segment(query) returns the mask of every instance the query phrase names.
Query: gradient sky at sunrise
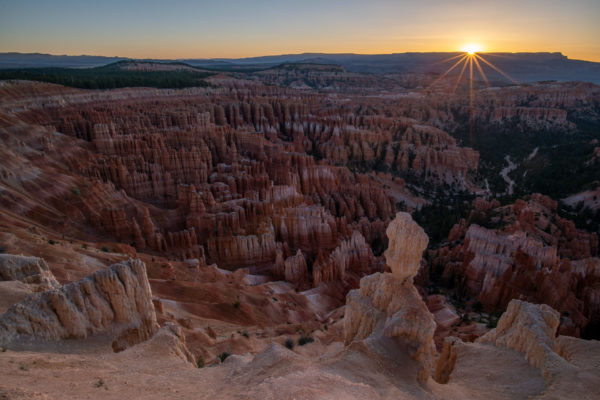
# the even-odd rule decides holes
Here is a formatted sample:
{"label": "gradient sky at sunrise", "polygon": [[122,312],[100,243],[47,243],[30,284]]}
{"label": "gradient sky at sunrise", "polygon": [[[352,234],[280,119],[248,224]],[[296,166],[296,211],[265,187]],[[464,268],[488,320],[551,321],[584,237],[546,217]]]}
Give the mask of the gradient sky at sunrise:
{"label": "gradient sky at sunrise", "polygon": [[371,0],[367,1],[343,0],[231,0],[209,1],[165,0],[20,0],[14,1],[0,0],[0,52],[12,51],[78,55],[84,54],[146,58],[193,58],[238,57],[309,52],[343,53],[348,52],[371,54],[416,51],[458,51],[467,43],[480,43],[486,51],[559,51],[571,58],[600,61],[600,0],[506,0],[502,1],[480,0]]}

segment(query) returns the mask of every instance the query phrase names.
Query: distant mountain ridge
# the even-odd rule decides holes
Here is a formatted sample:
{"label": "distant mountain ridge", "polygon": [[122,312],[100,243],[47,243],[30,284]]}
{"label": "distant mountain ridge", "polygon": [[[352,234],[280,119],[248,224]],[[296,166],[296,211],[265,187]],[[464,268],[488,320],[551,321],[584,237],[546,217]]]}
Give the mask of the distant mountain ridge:
{"label": "distant mountain ridge", "polygon": [[[458,52],[450,53],[437,52],[427,53],[416,53],[401,53],[368,55],[349,53],[336,54],[318,53],[311,53],[265,56],[235,59],[231,58],[160,60],[147,59],[138,61],[169,62],[178,61],[197,67],[215,70],[234,71],[246,68],[266,68],[282,64],[304,63],[317,64],[333,64],[341,66],[351,72],[382,74],[399,73],[442,73],[452,66],[455,61],[447,59],[462,53]],[[519,82],[529,82],[545,80],[570,81],[584,81],[600,84],[600,63],[580,60],[572,60],[560,53],[482,53],[481,55]],[[89,68],[105,65],[119,61],[136,59],[122,57],[50,55],[35,53],[26,54],[18,53],[0,53],[0,69],[15,68],[61,67],[68,68]],[[488,79],[503,80],[502,76],[484,65]],[[459,73],[456,68],[452,73]]]}
{"label": "distant mountain ridge", "polygon": [[54,55],[38,53],[26,53],[10,52],[8,53],[0,53],[0,68],[4,69],[13,68],[32,68],[53,67],[76,68],[87,68],[105,65],[119,61],[128,60],[128,57],[113,57],[99,56],[81,55],[77,56],[65,55]]}

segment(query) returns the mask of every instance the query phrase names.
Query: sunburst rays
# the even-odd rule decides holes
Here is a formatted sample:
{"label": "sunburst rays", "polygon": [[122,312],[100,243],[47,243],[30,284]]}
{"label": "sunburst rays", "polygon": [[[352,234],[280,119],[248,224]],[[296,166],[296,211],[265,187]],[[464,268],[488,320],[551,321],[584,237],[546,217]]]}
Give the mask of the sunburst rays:
{"label": "sunburst rays", "polygon": [[449,75],[450,73],[458,67],[460,67],[460,72],[452,88],[452,93],[455,93],[463,78],[467,67],[469,68],[468,81],[470,89],[473,87],[474,69],[476,69],[479,76],[489,88],[491,86],[490,82],[484,70],[484,66],[490,68],[501,75],[512,83],[519,84],[519,82],[501,69],[485,58],[479,53],[473,50],[476,48],[474,46],[467,46],[463,49],[467,52],[456,55],[435,63],[434,65],[441,64],[458,59],[458,61],[454,62],[451,66],[423,90],[428,92],[436,85]]}
{"label": "sunburst rays", "polygon": [[468,45],[463,48],[464,53],[453,56],[441,61],[435,64],[445,63],[457,59],[458,60],[432,82],[424,91],[430,93],[432,88],[440,82],[454,70],[460,66],[460,72],[455,82],[452,86],[451,93],[455,93],[463,78],[463,77],[468,66],[468,78],[469,106],[468,110],[469,118],[469,134],[471,146],[473,142],[473,115],[474,93],[474,69],[476,69],[480,76],[488,87],[492,87],[483,67],[483,65],[490,68],[501,75],[512,83],[519,84],[516,80],[478,53],[480,48],[475,45]]}
{"label": "sunburst rays", "polygon": [[468,59],[468,55],[462,55],[462,57],[453,65],[441,75],[430,84],[427,89],[430,89],[440,81],[446,76],[454,69],[464,61]]}
{"label": "sunburst rays", "polygon": [[485,82],[488,87],[490,87],[490,84],[477,58],[477,56],[476,56],[472,58],[481,76]]}
{"label": "sunburst rays", "polygon": [[479,59],[480,60],[509,80],[513,83],[518,84],[520,83],[499,68],[493,64],[489,61],[485,59],[480,55],[474,52],[473,56],[475,59]]}

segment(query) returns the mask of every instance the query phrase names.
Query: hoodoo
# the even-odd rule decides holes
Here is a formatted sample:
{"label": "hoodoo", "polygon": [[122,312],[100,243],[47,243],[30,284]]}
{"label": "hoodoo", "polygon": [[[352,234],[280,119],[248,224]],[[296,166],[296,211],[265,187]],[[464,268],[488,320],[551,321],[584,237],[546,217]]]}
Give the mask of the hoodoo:
{"label": "hoodoo", "polygon": [[407,353],[418,365],[418,379],[426,381],[433,366],[435,346],[433,339],[436,325],[433,317],[427,308],[412,281],[421,266],[421,256],[428,243],[428,237],[420,226],[414,222],[408,213],[398,213],[387,229],[389,244],[385,254],[386,262],[391,269],[392,273],[377,273],[361,279],[360,288],[349,292],[344,319],[344,334],[346,346],[355,341],[364,341],[376,351],[390,354]]}

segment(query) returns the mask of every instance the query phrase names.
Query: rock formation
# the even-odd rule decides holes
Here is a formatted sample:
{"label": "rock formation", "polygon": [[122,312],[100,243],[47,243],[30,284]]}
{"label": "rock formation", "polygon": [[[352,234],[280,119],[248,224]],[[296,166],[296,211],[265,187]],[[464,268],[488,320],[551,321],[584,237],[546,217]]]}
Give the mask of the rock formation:
{"label": "rock formation", "polygon": [[29,284],[36,284],[40,286],[40,290],[46,290],[61,287],[43,259],[35,257],[28,257],[5,254],[0,254],[0,280],[7,281],[17,280]]}
{"label": "rock formation", "polygon": [[450,236],[454,241],[450,245],[437,251],[433,268],[441,268],[444,280],[450,285],[456,285],[463,293],[474,297],[490,310],[503,310],[512,299],[520,299],[536,303],[548,304],[561,312],[560,333],[578,336],[585,334],[586,326],[594,327],[599,318],[598,285],[600,281],[600,259],[596,257],[598,249],[597,236],[576,229],[573,222],[556,215],[557,204],[548,197],[533,194],[528,201],[520,200],[509,206],[490,205],[474,212],[470,219],[493,225],[504,225],[503,229],[489,229],[473,223],[469,225],[463,220],[452,229]]}
{"label": "rock formation", "polygon": [[392,273],[378,273],[364,277],[360,282],[360,289],[350,291],[347,296],[347,301],[344,319],[344,334],[346,346],[355,341],[365,341],[375,346],[392,346],[408,353],[419,365],[418,379],[424,381],[428,379],[434,360],[435,345],[433,341],[435,322],[418,292],[412,283],[412,279],[419,269],[422,252],[427,246],[428,238],[424,232],[407,213],[398,213],[388,228],[389,247],[386,253],[387,264],[391,267]]}
{"label": "rock formation", "polygon": [[506,311],[500,319],[497,327],[477,340],[481,343],[491,343],[497,346],[505,347],[523,353],[528,361],[537,368],[545,369],[546,364],[557,363],[553,358],[561,358],[555,352],[555,345],[557,329],[560,322],[559,313],[545,304],[536,305],[518,300],[512,300],[509,304]]}
{"label": "rock formation", "polygon": [[186,345],[186,338],[181,329],[178,325],[168,322],[160,327],[150,339],[136,346],[127,349],[127,352],[136,353],[142,353],[159,354],[164,357],[165,350],[171,352],[178,358],[191,364],[195,367],[197,366],[194,357],[190,352]]}
{"label": "rock formation", "polygon": [[130,260],[96,272],[81,280],[62,287],[31,295],[22,302],[14,305],[0,316],[0,337],[3,345],[16,345],[25,341],[55,341],[63,339],[82,339],[103,334],[116,338],[112,348],[118,351],[152,336],[158,327],[151,297],[151,291],[146,274],[146,268],[143,262],[136,260]]}
{"label": "rock formation", "polygon": [[[523,395],[525,391],[533,391],[532,397],[537,390],[542,398],[594,398],[597,394],[597,384],[600,378],[596,363],[600,358],[600,347],[596,341],[587,341],[570,337],[556,335],[560,320],[560,313],[545,304],[537,305],[518,300],[512,300],[498,322],[498,326],[472,343],[465,343],[454,337],[447,337],[436,367],[436,381],[460,386],[473,373],[471,364],[475,359],[484,362],[502,359],[518,372],[512,383],[527,383],[529,387],[522,387],[511,396]],[[520,357],[525,358],[529,366],[521,365]],[[478,381],[479,386],[487,383]],[[478,368],[485,368],[482,363]]]}
{"label": "rock formation", "polygon": [[274,271],[276,277],[294,283],[308,283],[308,272],[305,258],[300,249],[298,249],[297,253],[293,256],[288,257],[287,259],[283,260],[282,251],[278,248],[277,254],[277,258]]}
{"label": "rock formation", "polygon": [[395,218],[389,225],[386,231],[390,244],[385,254],[387,265],[392,269],[392,275],[402,281],[409,280],[412,284],[412,279],[417,273],[421,265],[421,261],[422,253],[427,246],[429,240],[423,229],[413,221],[409,214],[405,213],[398,213]]}
{"label": "rock formation", "polygon": [[376,261],[371,249],[366,242],[364,236],[357,231],[354,231],[350,240],[344,241],[326,257],[319,253],[313,265],[313,269],[312,273],[314,286],[318,286],[322,282],[344,282],[353,285],[353,279],[361,277],[372,272],[376,269]]}

